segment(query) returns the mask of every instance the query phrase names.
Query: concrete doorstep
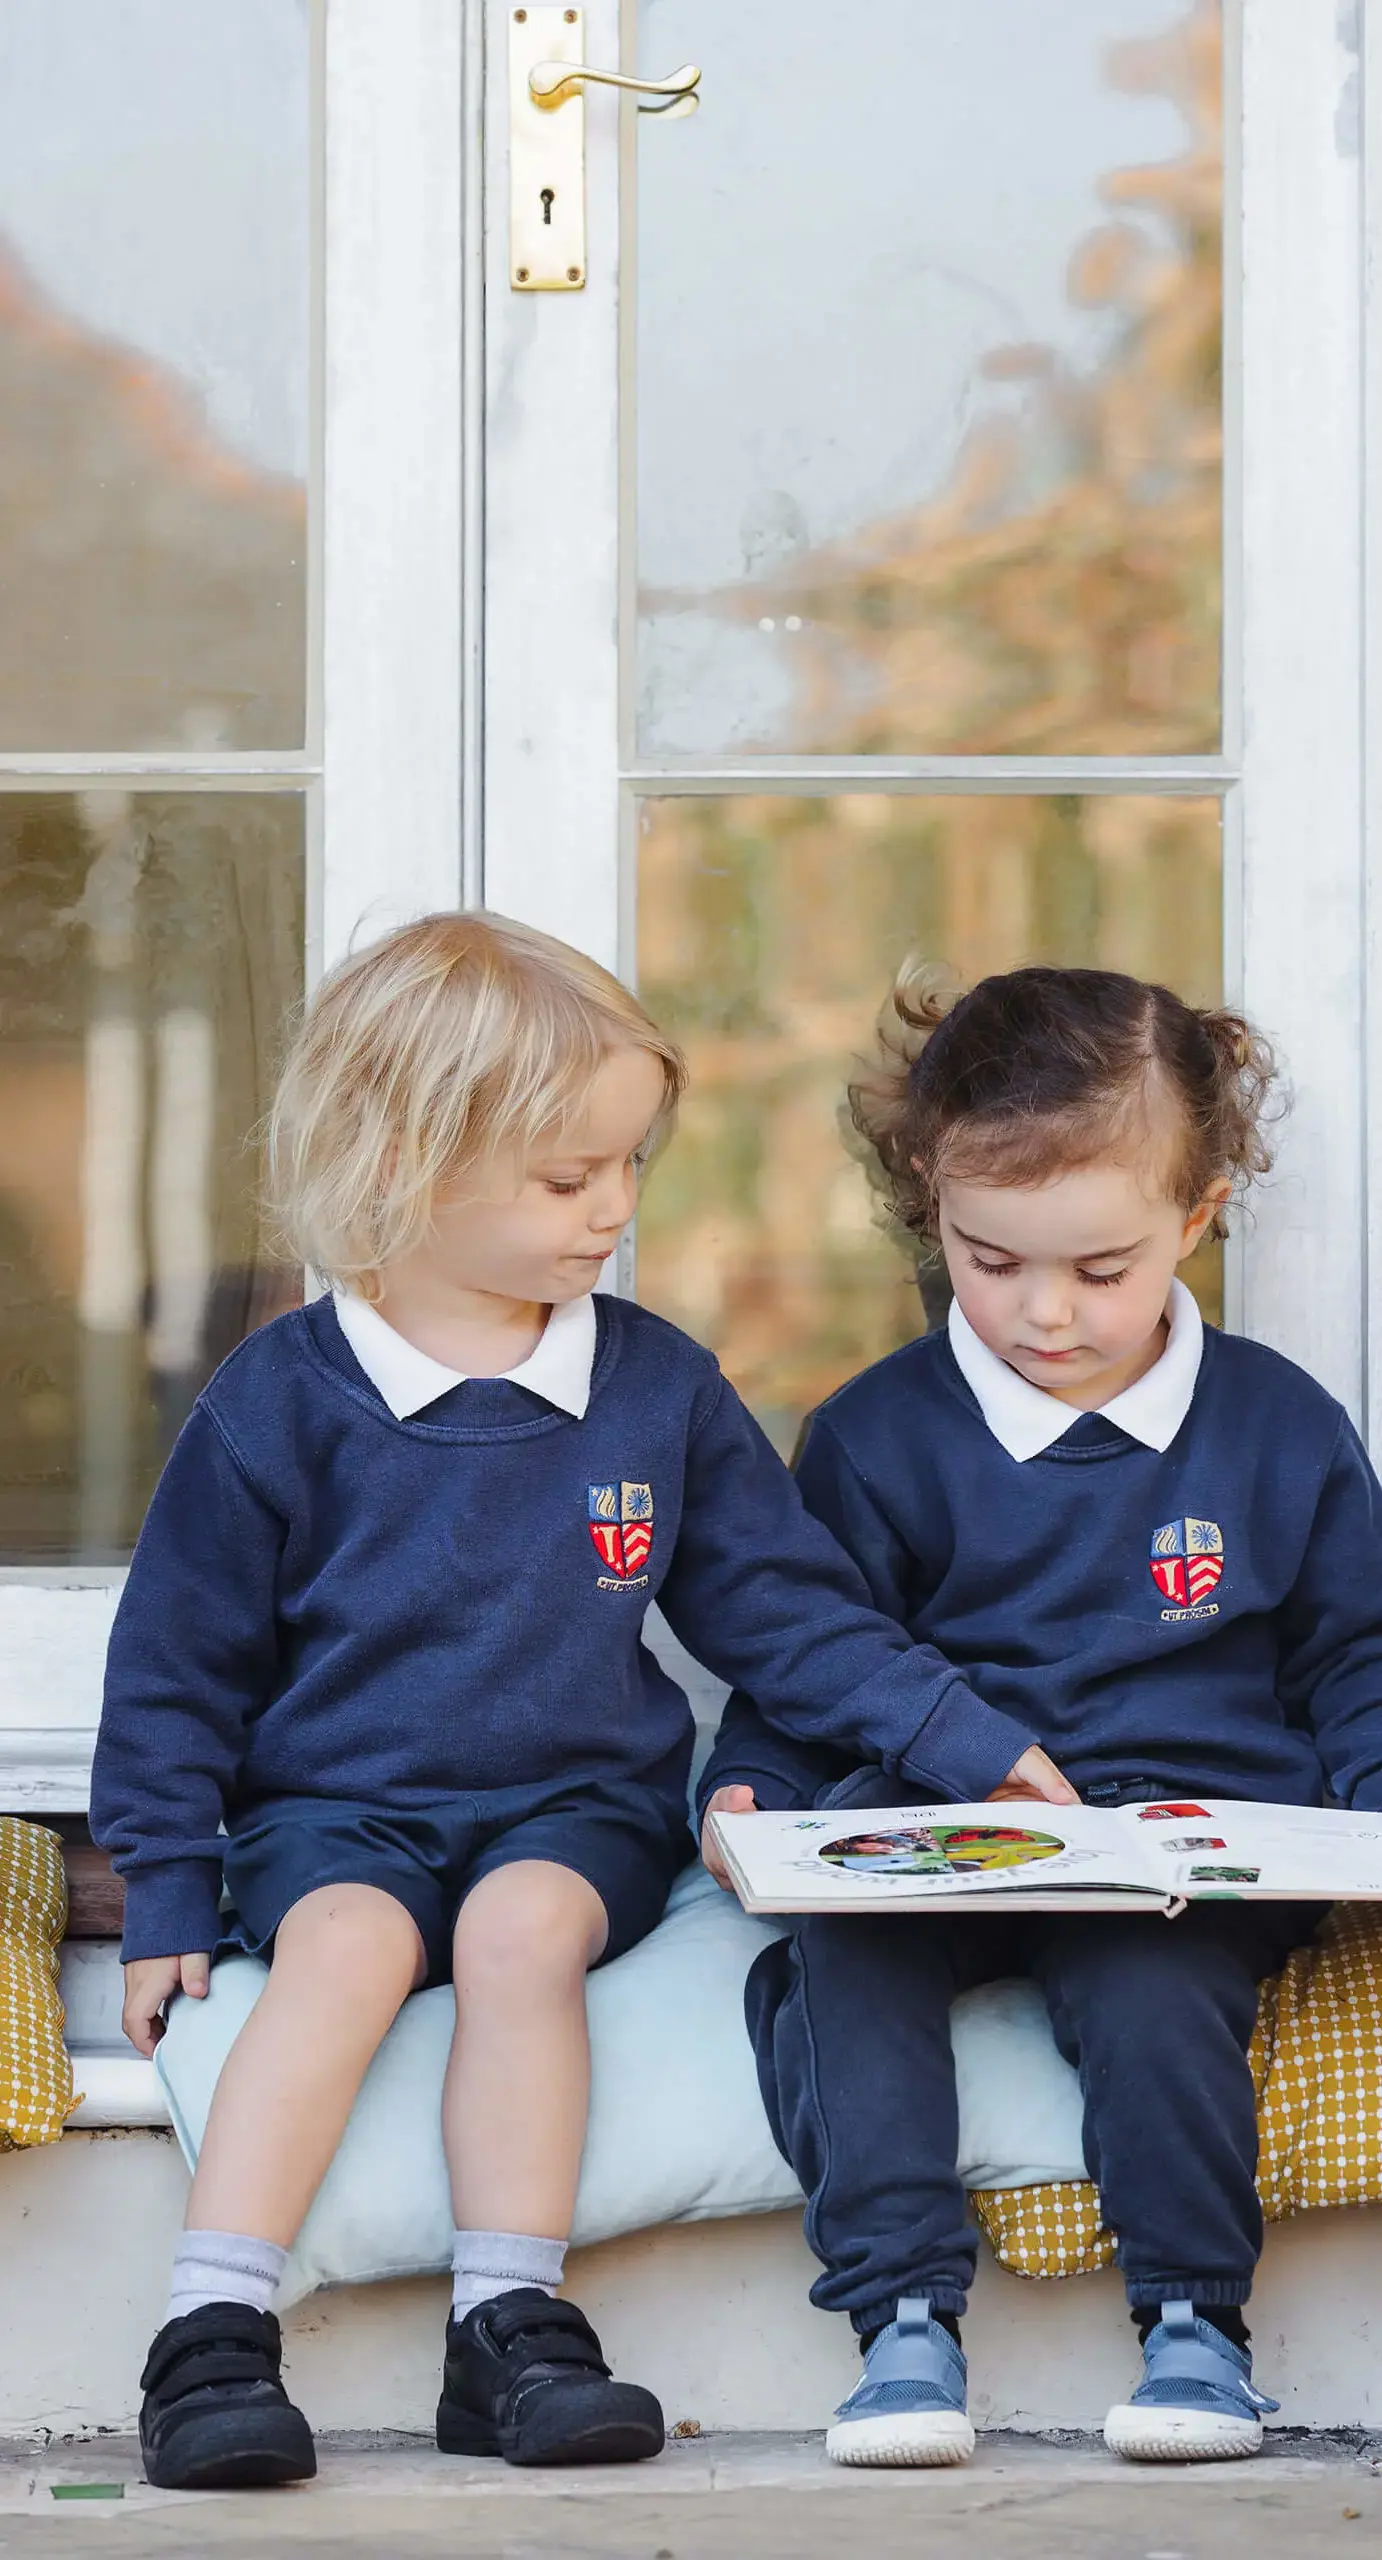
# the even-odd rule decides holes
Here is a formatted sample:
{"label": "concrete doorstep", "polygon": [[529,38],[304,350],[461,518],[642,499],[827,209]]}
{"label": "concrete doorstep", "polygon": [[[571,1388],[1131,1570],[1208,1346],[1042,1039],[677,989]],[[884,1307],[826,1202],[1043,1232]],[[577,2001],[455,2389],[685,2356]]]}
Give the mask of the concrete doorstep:
{"label": "concrete doorstep", "polygon": [[423,2437],[346,2436],[321,2439],[319,2480],[288,2492],[173,2496],[144,2483],[136,2441],[125,2436],[0,2446],[0,2556],[42,2549],[58,2560],[239,2552],[270,2560],[307,2550],[320,2556],[459,2554],[467,2560],[529,2560],[529,2555],[627,2555],[638,2560],[849,2560],[856,2551],[880,2560],[1100,2560],[1221,2560],[1225,2551],[1263,2560],[1364,2553],[1382,2531],[1382,2438],[1274,2430],[1261,2456],[1248,2463],[1133,2469],[1110,2458],[1096,2439],[985,2434],[968,2469],[944,2472],[843,2472],[826,2462],[819,2436],[705,2435],[673,2442],[656,2464],[579,2471],[523,2472],[502,2464],[445,2458]]}

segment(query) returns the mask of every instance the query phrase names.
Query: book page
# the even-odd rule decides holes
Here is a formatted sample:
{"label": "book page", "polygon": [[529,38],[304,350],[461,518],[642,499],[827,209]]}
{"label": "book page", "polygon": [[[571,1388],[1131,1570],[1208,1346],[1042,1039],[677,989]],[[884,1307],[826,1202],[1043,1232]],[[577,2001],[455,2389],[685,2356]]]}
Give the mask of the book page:
{"label": "book page", "polygon": [[1245,1898],[1357,1899],[1382,1898],[1382,1815],[1189,1797],[1158,1804],[1122,1808],[1123,1821],[1135,1820],[1147,1849],[1140,1866],[1164,1867],[1166,1888],[1176,1895],[1194,1899],[1241,1896]]}
{"label": "book page", "polygon": [[844,1812],[727,1814],[712,1818],[740,1897],[750,1910],[907,1909],[1013,1900],[1038,1908],[1166,1908],[1180,1890],[1140,1831],[1128,1829],[1123,1813],[1082,1807],[988,1803],[975,1805],[935,1804]]}

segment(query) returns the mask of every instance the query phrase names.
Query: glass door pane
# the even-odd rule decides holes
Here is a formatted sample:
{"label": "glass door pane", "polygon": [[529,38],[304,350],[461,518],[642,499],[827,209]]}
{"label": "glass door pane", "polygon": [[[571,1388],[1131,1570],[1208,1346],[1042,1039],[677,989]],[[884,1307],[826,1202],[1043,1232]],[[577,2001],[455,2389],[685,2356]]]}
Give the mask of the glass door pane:
{"label": "glass door pane", "polygon": [[1218,0],[876,0],[863,12],[822,0],[638,0],[639,69],[700,62],[706,104],[688,126],[640,128],[637,235],[638,747],[640,752],[1165,754],[1214,750],[1220,733],[1221,36]]}
{"label": "glass door pane", "polygon": [[298,1274],[273,1265],[260,1229],[257,1139],[286,1019],[302,988],[304,820],[298,796],[234,792],[161,795],[92,790],[78,795],[0,793],[0,1564],[124,1561],[172,1439],[206,1377],[246,1331],[298,1295]]}
{"label": "glass door pane", "polygon": [[[677,1140],[649,1176],[638,1221],[638,1296],[711,1346],[780,1449],[789,1453],[804,1415],[854,1372],[920,1331],[945,1304],[937,1273],[918,1270],[910,1239],[887,1233],[879,1204],[839,1128],[846,1085],[902,959],[914,950],[951,968],[960,984],[1026,962],[1108,966],[1168,982],[1197,1004],[1218,1001],[1221,964],[1220,811],[1212,800],[858,795],[833,799],[664,797],[641,806],[638,872],[638,983],[655,1016],[687,1047],[692,1078]],[[1220,1313],[1220,1251],[1209,1246],[1189,1269],[1207,1315]]]}
{"label": "glass door pane", "polygon": [[0,38],[0,749],[80,751],[300,747],[304,739],[308,402],[309,38],[305,0],[5,0]]}

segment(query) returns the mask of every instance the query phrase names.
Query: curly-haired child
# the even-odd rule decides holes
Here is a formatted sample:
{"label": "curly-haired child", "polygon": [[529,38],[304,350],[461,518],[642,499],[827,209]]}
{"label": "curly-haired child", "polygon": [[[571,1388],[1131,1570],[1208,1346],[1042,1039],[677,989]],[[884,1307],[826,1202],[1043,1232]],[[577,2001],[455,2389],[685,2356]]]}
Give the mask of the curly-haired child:
{"label": "curly-haired child", "polygon": [[[852,1091],[853,1116],[901,1224],[939,1245],[954,1291],[948,1323],[845,1385],[814,1417],[797,1469],[806,1504],[860,1564],[875,1602],[1052,1758],[1086,1803],[1110,1806],[1178,1794],[1382,1808],[1382,1494],[1348,1418],[1316,1382],[1270,1349],[1207,1327],[1176,1270],[1267,1160],[1262,1130],[1274,1071],[1268,1048],[1241,1020],[1111,972],[1031,968],[988,979],[950,1007],[909,967],[880,1063]],[[1105,2421],[1109,2447],[1135,2460],[1218,2459],[1255,2451],[1263,2433],[1243,2316],[1262,2242],[1254,2094],[1246,2058],[1259,1984],[1316,1925],[1314,1906],[1221,1902],[1163,1919],[1060,1914],[809,1918],[755,1962],[746,2002],[769,2116],[808,2196],[806,2235],[825,2268],[812,2299],[850,2315],[867,2355],[863,2380],[835,2415],[826,2446],[844,2464],[953,2464],[973,2449],[960,2330],[976,2252],[956,2167],[957,2117],[948,2017],[956,1993],[1000,1974],[1029,1973],[1043,1988],[1058,2046],[1082,2077],[1086,2160],[1112,2230],[1144,2356],[1143,2380]],[[890,1775],[794,1745],[733,1699],[701,1795],[720,1806],[898,1802]],[[1056,1793],[1024,1772],[994,1794]]]}

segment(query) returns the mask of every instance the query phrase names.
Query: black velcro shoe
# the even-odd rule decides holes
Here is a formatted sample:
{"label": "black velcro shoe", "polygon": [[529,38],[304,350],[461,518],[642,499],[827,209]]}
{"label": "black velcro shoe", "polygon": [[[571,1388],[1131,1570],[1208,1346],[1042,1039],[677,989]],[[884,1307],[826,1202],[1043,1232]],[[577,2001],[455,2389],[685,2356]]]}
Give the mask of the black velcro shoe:
{"label": "black velcro shoe", "polygon": [[545,2466],[637,2461],[661,2452],[666,2434],[661,2406],[645,2388],[614,2382],[590,2323],[573,2303],[551,2299],[539,2288],[524,2287],[479,2304],[461,2321],[448,2322],[443,2392],[437,2412],[437,2442],[443,2453],[501,2456],[512,2464]]}
{"label": "black velcro shoe", "polygon": [[307,2420],[288,2398],[281,2382],[281,2333],[276,2317],[239,2302],[208,2304],[165,2324],[154,2340],[140,2381],[145,2397],[138,2426],[147,2480],[156,2487],[179,2490],[274,2486],[314,2477],[316,2470],[315,2448]]}

